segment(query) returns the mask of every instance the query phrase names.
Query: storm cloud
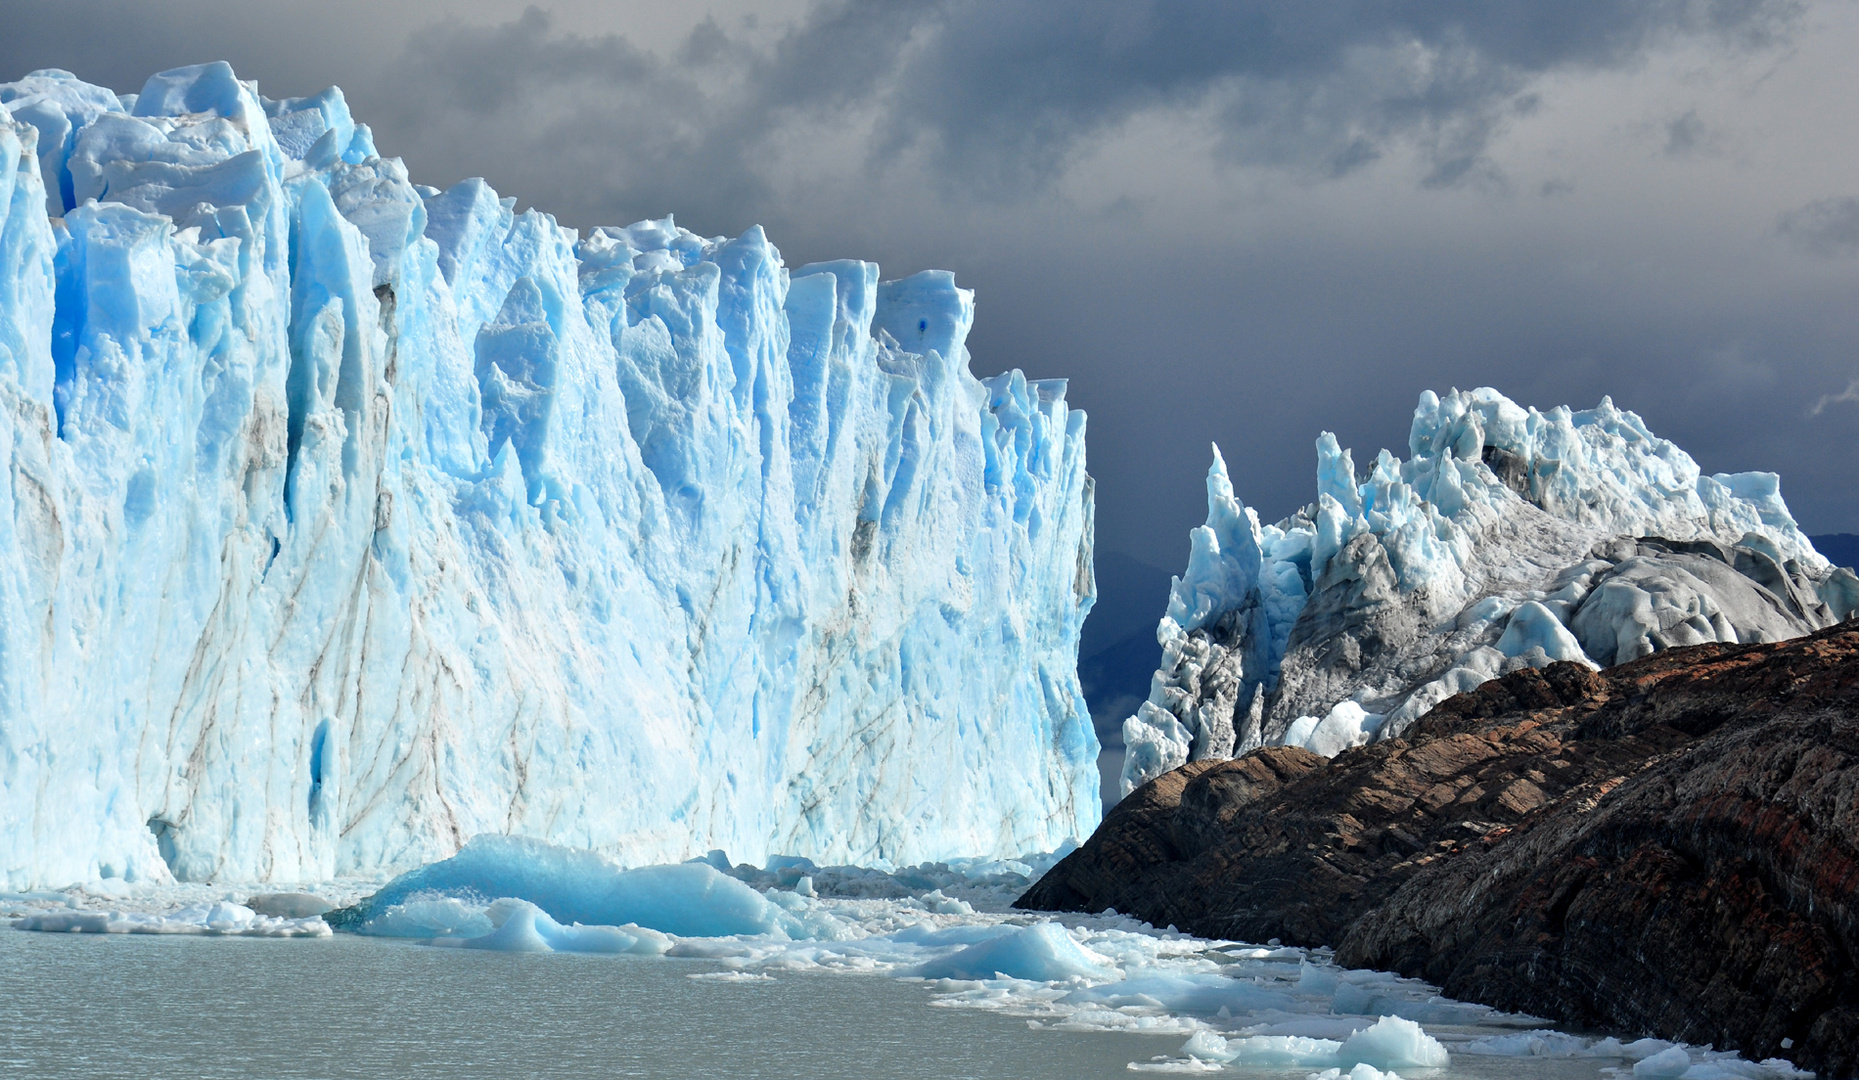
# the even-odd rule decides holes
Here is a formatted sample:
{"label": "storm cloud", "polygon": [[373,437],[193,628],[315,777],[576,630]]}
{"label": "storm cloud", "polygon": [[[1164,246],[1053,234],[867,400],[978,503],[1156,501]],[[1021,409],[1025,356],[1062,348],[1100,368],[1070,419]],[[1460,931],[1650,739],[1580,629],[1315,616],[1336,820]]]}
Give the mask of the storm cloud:
{"label": "storm cloud", "polygon": [[[456,171],[528,162],[519,194],[574,218],[619,206],[661,204],[691,213],[739,216],[747,205],[797,197],[790,180],[828,168],[869,181],[902,172],[940,198],[1009,205],[1044,198],[1109,134],[1146,118],[1191,120],[1214,162],[1277,168],[1309,181],[1363,170],[1399,146],[1418,156],[1422,185],[1449,185],[1474,176],[1502,179],[1484,152],[1496,133],[1538,108],[1537,81],[1554,71],[1620,68],[1681,41],[1705,41],[1727,51],[1762,50],[1785,40],[1801,9],[1781,1],[1628,3],[1278,3],[989,0],[865,0],[806,7],[771,31],[755,18],[728,28],[710,16],[662,51],[644,50],[622,30],[586,33],[537,6],[490,25],[450,17],[410,34],[402,51],[356,87],[409,153]],[[1696,110],[1675,122],[1673,142],[1695,140]]]}
{"label": "storm cloud", "polygon": [[792,263],[843,256],[875,259],[892,275],[939,265],[979,292],[974,367],[1071,378],[1071,400],[1090,411],[1100,546],[1176,570],[1204,508],[1201,478],[1216,440],[1233,466],[1238,493],[1272,520],[1313,497],[1314,437],[1325,428],[1364,451],[1404,448],[1410,406],[1421,389],[1490,384],[1529,404],[1590,406],[1606,393],[1691,451],[1708,470],[1772,469],[1809,531],[1859,530],[1850,477],[1859,471],[1859,330],[1851,313],[1859,272],[1859,120],[1852,117],[1859,18],[1850,4],[1736,0],[1264,3],[958,0],[696,5],[333,0],[320,6],[187,0],[156,6],[76,0],[7,11],[0,36],[0,79],[53,65],[128,92],[159,68],[223,57],[273,97],[341,84],[384,152],[405,157],[415,180],[442,186],[471,175],[579,227],[666,214],[709,234],[764,224]]}

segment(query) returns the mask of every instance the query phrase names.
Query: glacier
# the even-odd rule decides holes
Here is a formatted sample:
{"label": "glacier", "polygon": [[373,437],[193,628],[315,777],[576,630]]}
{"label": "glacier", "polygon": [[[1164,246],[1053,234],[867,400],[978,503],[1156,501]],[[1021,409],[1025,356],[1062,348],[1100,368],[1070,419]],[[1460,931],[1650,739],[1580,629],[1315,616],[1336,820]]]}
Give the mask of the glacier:
{"label": "glacier", "polygon": [[1156,635],[1163,654],[1147,701],[1124,723],[1123,794],[1190,760],[1237,756],[1262,745],[1297,745],[1329,757],[1369,741],[1397,737],[1435,704],[1512,670],[1563,661],[1608,666],[1672,646],[1784,640],[1850,618],[1859,607],[1859,578],[1821,557],[1790,515],[1773,472],[1706,475],[1689,455],[1605,397],[1594,410],[1524,408],[1490,387],[1422,395],[1413,416],[1406,461],[1382,449],[1363,478],[1332,433],[1317,438],[1318,500],[1277,524],[1261,525],[1257,513],[1239,500],[1217,445],[1207,479],[1208,519],[1190,533],[1190,562],[1174,584]]}
{"label": "glacier", "polygon": [[1067,408],[1064,381],[972,376],[965,344],[974,298],[943,271],[882,282],[875,264],[844,260],[789,269],[758,227],[734,239],[698,237],[667,219],[575,232],[471,179],[443,191],[414,184],[335,90],[275,101],[216,62],[160,73],[126,95],[47,69],[0,87],[0,709],[0,881],[15,890],[97,879],[299,881],[384,873],[448,858],[478,834],[531,837],[641,865],[715,849],[879,864],[1051,849],[1097,824],[1097,742],[1074,674],[1078,631],[1095,595],[1084,413]]}

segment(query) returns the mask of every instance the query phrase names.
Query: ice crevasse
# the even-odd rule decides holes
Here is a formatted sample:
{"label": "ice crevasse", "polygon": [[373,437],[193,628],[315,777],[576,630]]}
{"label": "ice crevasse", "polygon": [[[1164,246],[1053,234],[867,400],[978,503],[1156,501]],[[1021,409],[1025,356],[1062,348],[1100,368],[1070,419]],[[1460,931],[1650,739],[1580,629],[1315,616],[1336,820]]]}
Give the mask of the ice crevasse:
{"label": "ice crevasse", "polygon": [[1207,478],[1208,517],[1191,535],[1189,566],[1175,581],[1157,635],[1162,654],[1148,700],[1124,724],[1123,794],[1188,761],[1236,756],[1263,745],[1295,745],[1329,756],[1365,742],[1399,736],[1435,704],[1510,671],[1565,661],[1605,667],[1674,646],[1779,641],[1836,623],[1859,611],[1859,578],[1821,557],[1790,515],[1774,473],[1705,474],[1689,455],[1606,398],[1592,410],[1524,408],[1493,389],[1422,393],[1413,415],[1407,460],[1382,449],[1363,475],[1329,432],[1317,439],[1318,500],[1276,524],[1264,525],[1240,499],[1217,447]]}
{"label": "ice crevasse", "polygon": [[221,63],[163,72],[127,96],[48,70],[0,87],[0,794],[0,881],[14,889],[100,878],[308,880],[443,860],[476,834],[525,835],[638,863],[674,861],[710,849],[876,863],[1049,849],[1097,824],[1096,745],[1074,670],[1078,629],[1094,598],[1083,413],[1067,409],[1062,381],[972,377],[965,345],[973,297],[940,271],[882,283],[872,263],[841,261],[789,270],[758,227],[734,239],[697,237],[666,219],[578,234],[470,179],[446,191],[414,186],[332,89],[308,98],[268,101]]}

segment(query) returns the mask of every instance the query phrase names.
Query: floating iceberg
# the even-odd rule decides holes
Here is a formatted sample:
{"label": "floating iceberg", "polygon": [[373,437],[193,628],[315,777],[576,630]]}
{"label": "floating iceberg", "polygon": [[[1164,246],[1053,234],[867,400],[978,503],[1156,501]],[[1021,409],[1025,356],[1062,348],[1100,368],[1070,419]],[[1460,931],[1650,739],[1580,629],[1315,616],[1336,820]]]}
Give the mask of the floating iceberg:
{"label": "floating iceberg", "polygon": [[1420,396],[1405,462],[1383,449],[1364,478],[1330,433],[1318,439],[1318,501],[1276,525],[1263,525],[1239,500],[1217,447],[1207,481],[1208,521],[1191,533],[1189,566],[1175,582],[1157,634],[1163,655],[1147,702],[1125,724],[1124,793],[1188,760],[1235,756],[1263,744],[1296,744],[1329,756],[1371,740],[1398,736],[1434,704],[1514,669],[1563,661],[1609,666],[1679,644],[1778,641],[1838,622],[1859,609],[1859,579],[1821,558],[1788,514],[1774,473],[1704,475],[1689,455],[1607,400],[1589,411],[1524,409],[1490,388]]}
{"label": "floating iceberg", "polygon": [[1047,850],[1097,824],[1096,741],[1074,672],[1078,629],[1094,597],[1084,414],[1067,408],[1063,381],[969,374],[971,295],[941,271],[885,282],[870,262],[787,267],[758,227],[733,240],[695,236],[667,219],[579,234],[471,179],[443,192],[414,185],[335,91],[268,101],[221,63],[163,72],[127,96],[48,70],[0,87],[0,503],[0,882],[14,888],[107,878],[313,881],[430,863],[479,833],[531,835],[612,853],[633,864],[680,859],[713,847],[873,863]]}
{"label": "floating iceberg", "polygon": [[1106,981],[1116,978],[1118,974],[1109,960],[1080,946],[1062,926],[1046,920],[970,946],[957,953],[929,962],[915,971],[923,978],[970,979],[1008,978],[1025,980],[1064,981],[1075,979]]}
{"label": "floating iceberg", "polygon": [[597,854],[513,838],[481,835],[450,858],[401,875],[366,900],[346,920],[366,929],[401,936],[439,936],[431,933],[409,932],[408,907],[440,897],[514,898],[562,922],[614,926],[631,924],[681,936],[782,935],[797,928],[791,918],[757,891],[702,861],[626,869]]}
{"label": "floating iceberg", "polygon": [[1371,1025],[1354,1031],[1341,1040],[1291,1035],[1253,1035],[1228,1039],[1210,1031],[1197,1032],[1181,1049],[1192,1060],[1266,1067],[1305,1066],[1330,1066],[1325,1076],[1379,1076],[1396,1068],[1437,1068],[1449,1065],[1450,1055],[1444,1046],[1415,1022],[1395,1016],[1382,1016]]}
{"label": "floating iceberg", "polygon": [[520,900],[504,899],[492,904],[484,914],[492,929],[483,934],[461,939],[440,939],[445,942],[472,949],[511,952],[577,952],[581,953],[661,955],[672,946],[665,935],[634,925],[610,926],[562,925],[535,905]]}

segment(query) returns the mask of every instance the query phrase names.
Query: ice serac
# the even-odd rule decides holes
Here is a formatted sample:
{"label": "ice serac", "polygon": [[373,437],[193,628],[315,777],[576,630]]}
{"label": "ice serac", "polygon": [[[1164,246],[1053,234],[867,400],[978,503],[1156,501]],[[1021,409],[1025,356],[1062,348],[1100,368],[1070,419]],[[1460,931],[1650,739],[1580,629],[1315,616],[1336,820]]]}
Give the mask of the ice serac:
{"label": "ice serac", "polygon": [[1297,745],[1327,756],[1372,740],[1397,736],[1435,704],[1512,670],[1563,661],[1612,666],[1678,644],[1781,641],[1841,621],[1859,609],[1859,579],[1820,556],[1795,524],[1780,495],[1778,476],[1768,473],[1704,475],[1691,457],[1606,399],[1589,411],[1524,409],[1490,388],[1419,397],[1405,462],[1383,449],[1363,477],[1330,433],[1318,438],[1318,501],[1273,526],[1239,503],[1217,447],[1207,481],[1208,522],[1191,533],[1189,567],[1176,581],[1157,635],[1163,652],[1148,701],[1125,724],[1124,793],[1191,760],[1232,757],[1266,744]]}
{"label": "ice serac", "polygon": [[734,239],[698,237],[666,219],[578,234],[470,179],[444,192],[414,186],[335,91],[270,102],[221,63],[156,74],[139,95],[121,95],[48,70],[0,88],[0,881],[12,889],[109,876],[301,880],[414,866],[450,856],[475,834],[526,835],[636,863],[675,861],[716,847],[753,860],[780,851],[841,863],[1048,850],[1096,825],[1096,742],[1075,676],[1076,635],[1094,596],[1084,414],[1067,408],[1063,382],[969,374],[972,296],[939,271],[886,282],[869,262],[787,267],[758,227]]}

